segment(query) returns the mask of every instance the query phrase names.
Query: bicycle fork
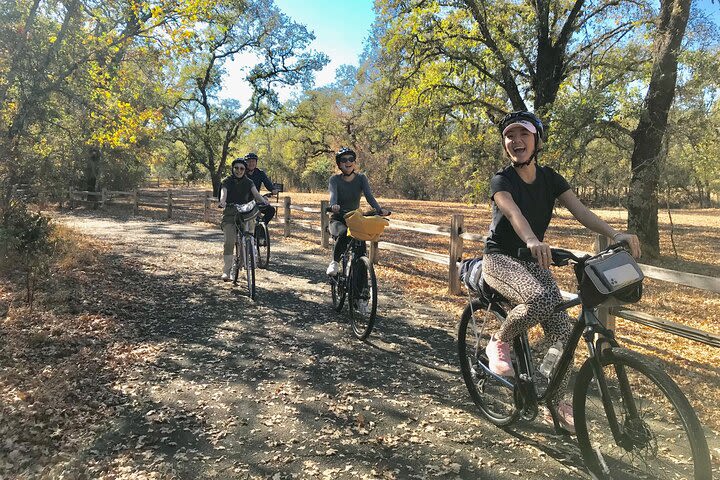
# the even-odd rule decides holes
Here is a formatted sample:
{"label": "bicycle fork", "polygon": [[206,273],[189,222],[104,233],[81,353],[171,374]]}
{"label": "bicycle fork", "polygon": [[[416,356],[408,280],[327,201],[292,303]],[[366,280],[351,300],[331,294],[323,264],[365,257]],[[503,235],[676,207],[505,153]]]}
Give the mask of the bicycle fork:
{"label": "bicycle fork", "polygon": [[[600,392],[605,413],[616,444],[627,451],[631,451],[635,445],[632,439],[625,433],[624,429],[620,424],[613,405],[606,377],[602,365],[601,357],[604,353],[603,344],[608,344],[608,349],[618,346],[612,331],[606,329],[600,325],[595,325],[596,328],[587,328],[584,334],[590,356],[588,360],[591,364],[596,382]],[[622,406],[627,410],[629,418],[638,420],[639,416],[632,393],[626,371],[623,365],[613,365],[616,374],[621,395]],[[596,332],[602,334],[599,338],[595,339]]]}

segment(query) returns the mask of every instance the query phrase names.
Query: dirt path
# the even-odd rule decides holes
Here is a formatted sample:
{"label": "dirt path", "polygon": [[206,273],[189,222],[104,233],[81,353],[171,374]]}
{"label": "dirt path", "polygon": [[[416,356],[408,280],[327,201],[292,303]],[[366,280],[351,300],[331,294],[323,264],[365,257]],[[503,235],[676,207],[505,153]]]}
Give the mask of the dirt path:
{"label": "dirt path", "polygon": [[100,406],[111,408],[107,423],[94,426],[94,442],[67,453],[53,471],[66,473],[66,478],[334,478],[490,478],[585,478],[575,442],[552,434],[549,426],[525,422],[506,432],[481,419],[474,411],[456,365],[453,330],[438,326],[456,322],[447,314],[414,303],[381,284],[379,324],[367,343],[354,339],[344,318],[332,311],[324,271],[326,259],[314,249],[294,240],[274,242],[270,270],[258,272],[258,302],[252,303],[243,292],[217,280],[220,266],[221,231],[205,226],[140,219],[121,220],[87,215],[61,217],[60,222],[110,243],[115,275],[105,279],[104,294],[95,299],[98,311],[111,307],[117,319],[127,327],[125,353],[113,349],[114,355],[128,355],[128,370],[114,373],[106,382],[114,401],[101,400],[106,393],[97,392]]}

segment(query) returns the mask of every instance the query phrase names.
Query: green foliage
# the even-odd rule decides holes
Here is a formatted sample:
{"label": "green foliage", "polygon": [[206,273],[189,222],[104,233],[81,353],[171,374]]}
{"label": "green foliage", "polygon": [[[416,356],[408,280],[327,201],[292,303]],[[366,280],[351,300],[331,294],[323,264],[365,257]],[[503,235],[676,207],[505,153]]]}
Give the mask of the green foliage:
{"label": "green foliage", "polygon": [[49,219],[41,214],[30,211],[23,202],[12,202],[0,212],[2,216],[2,223],[0,227],[0,257],[3,270],[18,268],[24,274],[27,296],[26,300],[31,309],[37,283],[43,273],[47,271],[47,267],[52,254],[57,246],[52,234],[54,229]]}
{"label": "green foliage", "polygon": [[320,190],[326,190],[328,187],[328,181],[331,175],[335,173],[336,166],[335,162],[326,157],[317,157],[309,161],[301,176],[304,185],[311,191]]}
{"label": "green foliage", "polygon": [[[40,3],[21,0],[0,4],[0,180],[6,200],[13,184],[30,184],[45,196],[58,197],[71,186],[89,190],[133,188],[148,174],[187,180],[212,180],[215,186],[226,173],[230,158],[255,150],[261,157],[260,167],[289,188],[324,189],[329,175],[335,171],[332,154],[341,144],[354,147],[376,193],[422,198],[486,201],[489,177],[504,164],[494,122],[509,109],[528,107],[538,112],[550,129],[540,162],[560,170],[586,199],[616,202],[629,180],[633,137],[649,81],[656,5],[652,2],[601,1],[586,3],[571,23],[572,1],[554,0],[533,3],[499,0],[447,1],[377,0],[375,7],[378,14],[359,66],[342,65],[332,86],[310,89],[313,74],[329,60],[311,49],[312,33],[283,14],[270,0],[202,2],[134,2],[127,0],[99,0]],[[720,67],[717,26],[699,13],[692,18],[682,49],[676,100],[671,113],[662,165],[661,189],[675,191],[674,198],[707,205],[712,193],[720,191],[715,129],[718,125],[718,71]],[[228,60],[238,55],[255,59],[244,67],[245,80],[252,95],[247,104],[220,98]],[[305,90],[284,105],[278,104],[277,86],[297,86]]]}

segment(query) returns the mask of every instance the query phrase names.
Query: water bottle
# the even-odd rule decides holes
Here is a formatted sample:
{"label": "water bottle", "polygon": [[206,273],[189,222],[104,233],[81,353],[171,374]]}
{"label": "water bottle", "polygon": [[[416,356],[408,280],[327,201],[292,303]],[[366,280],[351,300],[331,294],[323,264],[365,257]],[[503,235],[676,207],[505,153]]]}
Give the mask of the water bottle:
{"label": "water bottle", "polygon": [[550,377],[561,356],[563,347],[562,342],[558,341],[551,346],[543,359],[539,368],[539,372],[548,379]]}

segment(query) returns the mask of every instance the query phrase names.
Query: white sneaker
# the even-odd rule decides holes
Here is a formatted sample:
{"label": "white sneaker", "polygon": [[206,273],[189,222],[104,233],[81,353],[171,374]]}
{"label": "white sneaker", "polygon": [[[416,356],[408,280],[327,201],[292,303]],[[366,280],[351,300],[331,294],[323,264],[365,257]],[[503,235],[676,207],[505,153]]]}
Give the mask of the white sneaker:
{"label": "white sneaker", "polygon": [[339,270],[339,263],[336,261],[331,261],[326,271],[327,275],[334,276],[338,274]]}
{"label": "white sneaker", "polygon": [[222,281],[230,281],[230,276],[226,273],[222,273],[221,278]]}

